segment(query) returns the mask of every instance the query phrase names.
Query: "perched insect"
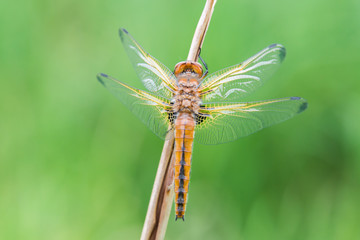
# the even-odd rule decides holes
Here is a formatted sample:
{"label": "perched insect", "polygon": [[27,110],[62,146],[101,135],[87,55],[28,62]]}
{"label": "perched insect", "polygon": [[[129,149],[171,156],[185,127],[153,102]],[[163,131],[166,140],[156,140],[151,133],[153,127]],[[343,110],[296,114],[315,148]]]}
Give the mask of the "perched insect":
{"label": "perched insect", "polygon": [[98,79],[104,86],[122,102],[146,125],[159,137],[164,138],[169,130],[174,131],[175,139],[175,203],[176,219],[180,218],[184,220],[189,184],[193,142],[196,133],[196,141],[203,144],[217,144],[232,141],[258,131],[264,128],[286,120],[305,110],[307,106],[307,101],[299,97],[290,97],[271,100],[251,102],[238,102],[238,100],[248,95],[260,87],[267,78],[275,72],[285,56],[285,48],[279,44],[273,44],[266,48],[247,60],[241,63],[214,73],[207,76],[207,68],[205,62],[206,73],[198,62],[186,61],[178,63],[173,72],[146,52],[132,37],[125,29],[120,29],[120,36],[126,51],[139,77],[147,91],[136,89],[109,76],[102,73],[98,75]]}

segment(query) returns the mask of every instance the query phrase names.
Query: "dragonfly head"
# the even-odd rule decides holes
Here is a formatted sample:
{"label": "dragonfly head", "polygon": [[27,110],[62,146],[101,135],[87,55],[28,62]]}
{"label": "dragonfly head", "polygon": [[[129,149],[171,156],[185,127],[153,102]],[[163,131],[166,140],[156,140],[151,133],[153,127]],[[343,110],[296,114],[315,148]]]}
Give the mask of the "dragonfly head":
{"label": "dragonfly head", "polygon": [[201,64],[200,64],[196,62],[188,61],[183,61],[185,62],[180,62],[177,64],[176,64],[174,72],[175,76],[178,77],[182,74],[191,73],[195,75],[195,77],[201,78],[200,77],[202,76],[203,72]]}

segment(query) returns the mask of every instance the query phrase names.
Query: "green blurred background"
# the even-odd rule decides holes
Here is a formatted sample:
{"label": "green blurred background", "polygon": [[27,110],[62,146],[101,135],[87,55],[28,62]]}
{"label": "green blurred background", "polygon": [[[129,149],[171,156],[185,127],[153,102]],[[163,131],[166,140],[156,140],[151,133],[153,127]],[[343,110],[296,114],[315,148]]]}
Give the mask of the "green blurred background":
{"label": "green blurred background", "polygon": [[[138,81],[118,37],[118,27],[125,27],[146,50],[170,68],[186,58],[194,31],[205,1],[132,0],[76,1],[23,0],[19,1],[1,1],[0,6],[0,175],[0,239],[72,240],[85,239],[139,239],[163,142],[153,134],[104,88],[96,80],[96,74],[101,71],[129,83]],[[281,68],[265,85],[248,99],[261,100],[291,96],[301,96],[309,101],[309,109],[293,119],[234,142],[221,145],[209,146],[195,144],[189,202],[185,222],[175,222],[172,209],[166,239],[242,239],[246,240],[271,239],[326,239],[349,240],[360,239],[360,18],[360,2],[356,0],[333,1],[321,0],[285,1],[218,0],[203,47],[202,56],[208,64],[210,72],[241,62],[272,43],[282,43],[287,49],[287,56]]]}

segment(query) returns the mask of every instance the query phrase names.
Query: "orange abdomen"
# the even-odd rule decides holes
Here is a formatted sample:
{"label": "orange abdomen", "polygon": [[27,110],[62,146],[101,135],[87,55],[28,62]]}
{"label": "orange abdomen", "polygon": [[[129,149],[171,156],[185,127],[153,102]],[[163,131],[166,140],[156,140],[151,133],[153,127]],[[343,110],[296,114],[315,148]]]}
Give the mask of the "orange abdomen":
{"label": "orange abdomen", "polygon": [[175,201],[176,219],[181,218],[184,220],[184,216],[186,208],[187,197],[189,185],[192,153],[193,145],[194,134],[194,130],[196,123],[191,113],[187,112],[180,112],[175,122],[175,175],[174,179],[175,187]]}

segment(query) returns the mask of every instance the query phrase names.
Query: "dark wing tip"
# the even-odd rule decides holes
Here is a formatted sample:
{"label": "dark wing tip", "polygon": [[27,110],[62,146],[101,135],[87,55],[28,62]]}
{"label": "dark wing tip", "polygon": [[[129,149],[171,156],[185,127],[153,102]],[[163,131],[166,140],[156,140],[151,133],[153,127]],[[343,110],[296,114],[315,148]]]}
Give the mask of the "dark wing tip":
{"label": "dark wing tip", "polygon": [[268,48],[268,49],[279,48],[280,52],[279,57],[280,57],[280,61],[283,61],[284,57],[285,59],[286,54],[286,50],[284,46],[280,44],[274,43],[275,44],[271,44]]}
{"label": "dark wing tip", "polygon": [[129,34],[127,30],[124,28],[120,28],[119,31],[120,35],[123,31],[125,34]]}
{"label": "dark wing tip", "polygon": [[300,97],[291,97],[290,100],[295,100],[299,101],[299,100],[301,101],[301,105],[300,105],[297,113],[300,113],[307,109],[308,105],[307,101],[304,99]]}
{"label": "dark wing tip", "polygon": [[269,47],[269,49],[271,49],[279,45],[275,43],[273,45],[272,43]]}
{"label": "dark wing tip", "polygon": [[126,29],[122,28],[121,28],[119,30],[119,35],[121,39],[122,40],[123,40],[123,36],[124,34],[128,34],[128,31]]}
{"label": "dark wing tip", "polygon": [[300,113],[307,109],[308,105],[308,104],[306,101],[304,102],[300,105],[298,113]]}
{"label": "dark wing tip", "polygon": [[99,73],[97,76],[98,81],[103,85],[105,86],[105,84],[101,77],[106,77],[107,79],[108,75],[103,73]]}

